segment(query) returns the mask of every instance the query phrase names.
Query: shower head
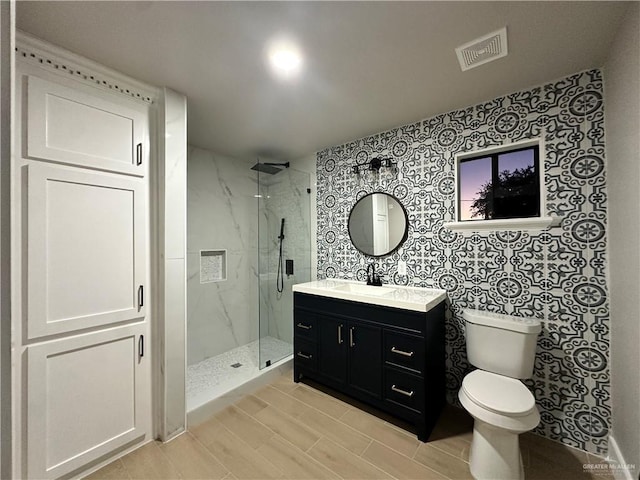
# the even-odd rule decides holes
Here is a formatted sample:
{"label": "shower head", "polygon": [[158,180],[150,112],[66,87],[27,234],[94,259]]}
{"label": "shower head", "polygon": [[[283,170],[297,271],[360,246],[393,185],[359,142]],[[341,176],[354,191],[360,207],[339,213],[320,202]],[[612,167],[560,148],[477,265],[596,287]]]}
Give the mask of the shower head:
{"label": "shower head", "polygon": [[263,163],[257,162],[254,166],[250,168],[259,172],[266,173],[272,175],[278,173],[284,169],[289,168],[291,162],[281,163]]}

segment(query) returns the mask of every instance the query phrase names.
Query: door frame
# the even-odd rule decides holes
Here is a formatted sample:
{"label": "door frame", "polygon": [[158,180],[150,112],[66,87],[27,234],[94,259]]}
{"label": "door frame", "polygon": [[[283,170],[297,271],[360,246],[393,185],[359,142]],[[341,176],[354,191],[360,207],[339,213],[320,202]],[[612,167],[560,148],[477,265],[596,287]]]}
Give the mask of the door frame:
{"label": "door frame", "polygon": [[14,79],[15,65],[15,0],[0,2],[0,134],[0,233],[0,307],[0,478],[11,478],[12,466],[13,437],[12,432],[12,346],[12,332],[11,301],[12,297],[11,250],[12,231],[11,218],[11,209],[13,204],[11,199],[13,140]]}

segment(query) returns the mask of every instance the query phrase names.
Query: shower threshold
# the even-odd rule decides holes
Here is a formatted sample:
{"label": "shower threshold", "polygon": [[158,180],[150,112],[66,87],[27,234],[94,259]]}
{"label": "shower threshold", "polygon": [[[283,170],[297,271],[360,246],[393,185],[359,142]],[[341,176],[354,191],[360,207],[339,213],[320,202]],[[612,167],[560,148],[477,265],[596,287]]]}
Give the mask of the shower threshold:
{"label": "shower threshold", "polygon": [[262,338],[262,351],[264,359],[282,359],[276,362],[271,361],[271,366],[259,370],[259,342],[255,341],[202,361],[196,364],[187,366],[186,396],[187,402],[187,415],[188,425],[193,426],[207,419],[217,411],[236,401],[274,379],[292,368],[292,344],[271,337]]}

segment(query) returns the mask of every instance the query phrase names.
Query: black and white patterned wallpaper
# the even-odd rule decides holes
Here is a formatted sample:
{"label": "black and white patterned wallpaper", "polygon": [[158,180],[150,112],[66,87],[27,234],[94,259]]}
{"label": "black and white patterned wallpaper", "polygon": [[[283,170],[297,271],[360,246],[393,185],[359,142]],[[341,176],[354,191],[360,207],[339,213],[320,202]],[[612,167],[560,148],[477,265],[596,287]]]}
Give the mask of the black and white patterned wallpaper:
{"label": "black and white patterned wallpaper", "polygon": [[[364,280],[366,265],[372,260],[358,252],[350,243],[347,227],[348,213],[358,198],[372,191],[385,191],[399,198],[408,212],[410,225],[407,242],[393,255],[376,260],[387,283],[447,289],[450,302],[447,312],[447,378],[448,400],[455,404],[463,376],[471,369],[466,358],[462,308],[474,308],[540,318],[544,328],[538,340],[534,377],[525,382],[535,395],[542,417],[536,433],[594,453],[606,453],[610,421],[609,320],[606,243],[606,199],[603,87],[601,71],[592,69],[531,90],[523,91],[321,151],[317,154],[318,278],[336,277]],[[454,220],[454,155],[531,138],[543,139],[546,199],[545,215],[562,216],[562,226],[541,231],[461,232],[449,230],[442,225]],[[349,169],[358,160],[380,155],[393,157],[399,164],[397,179],[380,185],[361,185]],[[398,260],[406,260],[408,276],[397,274]]]}

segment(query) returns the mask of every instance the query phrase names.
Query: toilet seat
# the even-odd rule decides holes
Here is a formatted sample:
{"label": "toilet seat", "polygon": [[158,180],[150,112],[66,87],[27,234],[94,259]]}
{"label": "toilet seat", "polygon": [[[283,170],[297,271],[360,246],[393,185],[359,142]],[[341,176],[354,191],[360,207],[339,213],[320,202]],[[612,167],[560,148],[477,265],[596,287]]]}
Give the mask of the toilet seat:
{"label": "toilet seat", "polygon": [[535,407],[535,398],[522,382],[516,379],[481,370],[475,370],[463,378],[462,389],[468,398],[480,407],[496,414],[512,417],[522,417],[530,414]]}
{"label": "toilet seat", "polygon": [[[497,428],[504,429],[511,432],[520,433],[531,430],[539,424],[540,420],[539,412],[536,406],[534,397],[522,383],[515,379],[505,377],[481,370],[477,370],[465,376],[458,396],[462,405],[475,419]],[[510,396],[510,392],[515,392],[514,397]]]}

